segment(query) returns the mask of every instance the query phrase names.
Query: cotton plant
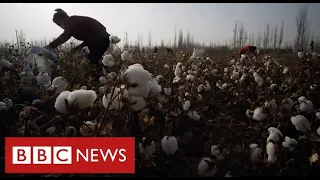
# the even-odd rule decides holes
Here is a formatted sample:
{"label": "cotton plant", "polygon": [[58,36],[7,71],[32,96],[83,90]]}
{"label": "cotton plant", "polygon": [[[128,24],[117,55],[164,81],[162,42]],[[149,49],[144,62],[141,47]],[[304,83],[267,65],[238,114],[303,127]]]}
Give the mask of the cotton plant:
{"label": "cotton plant", "polygon": [[116,64],[115,63],[113,56],[110,54],[108,54],[104,56],[102,62],[103,65],[107,67],[112,67]]}

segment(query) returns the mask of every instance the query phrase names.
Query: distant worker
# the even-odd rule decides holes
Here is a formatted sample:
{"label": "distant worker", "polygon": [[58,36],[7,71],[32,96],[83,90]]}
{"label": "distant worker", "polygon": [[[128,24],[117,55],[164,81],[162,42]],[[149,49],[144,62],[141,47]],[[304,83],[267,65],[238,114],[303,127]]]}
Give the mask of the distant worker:
{"label": "distant worker", "polygon": [[157,47],[155,45],[154,49],[154,53],[155,55],[158,51]]}
{"label": "distant worker", "polygon": [[310,46],[309,44],[310,48],[311,54],[313,52],[314,48],[314,41],[311,41]]}
{"label": "distant worker", "polygon": [[249,54],[254,53],[252,54],[257,55],[257,50],[256,46],[252,46],[248,45],[243,47],[239,50],[239,56],[241,57],[242,54]]}
{"label": "distant worker", "polygon": [[108,48],[110,43],[109,36],[110,36],[106,30],[106,29],[101,23],[94,19],[90,17],[82,16],[69,16],[66,12],[61,9],[55,9],[56,12],[53,17],[53,22],[62,28],[64,31],[62,34],[48,45],[44,48],[51,49],[55,49],[60,45],[64,43],[72,37],[78,40],[83,41],[80,45],[72,49],[72,51],[76,51],[81,50],[84,46],[88,46],[90,52],[87,57],[91,64],[97,65],[97,70],[101,71],[103,69],[98,65],[104,53]]}

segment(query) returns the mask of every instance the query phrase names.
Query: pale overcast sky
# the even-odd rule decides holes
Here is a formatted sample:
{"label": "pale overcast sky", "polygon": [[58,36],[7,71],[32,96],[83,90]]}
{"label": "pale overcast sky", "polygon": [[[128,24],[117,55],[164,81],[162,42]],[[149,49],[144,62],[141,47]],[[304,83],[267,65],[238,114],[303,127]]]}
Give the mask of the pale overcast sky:
{"label": "pale overcast sky", "polygon": [[[287,3],[267,4],[261,3],[243,4],[239,3],[235,4],[231,3],[224,4],[213,3],[201,4],[183,3],[179,4],[169,3],[155,3],[135,4],[121,3],[113,4],[109,3],[101,4],[84,4],[78,3],[73,4],[45,3],[46,4],[35,3],[31,4],[25,3],[19,4],[0,4],[0,41],[6,40],[11,41],[15,36],[15,29],[22,29],[29,39],[34,39],[53,38],[58,36],[64,31],[51,21],[54,13],[54,9],[61,8],[66,11],[69,15],[81,15],[93,17],[104,24],[110,34],[115,34],[122,38],[124,37],[124,31],[128,32],[129,39],[136,40],[139,33],[142,33],[144,43],[148,42],[148,33],[150,30],[152,37],[152,43],[156,42],[160,43],[162,37],[166,43],[167,41],[174,36],[174,27],[181,28],[185,31],[189,30],[194,37],[195,41],[208,43],[213,42],[217,42],[224,43],[232,38],[232,29],[236,20],[243,20],[249,32],[257,33],[264,28],[267,23],[274,25],[281,25],[283,20],[285,24],[284,41],[289,41],[294,38],[296,30],[295,19],[301,4],[297,3]],[[309,18],[315,31],[315,36],[320,37],[320,22],[318,18],[320,17],[320,4],[309,4]]]}

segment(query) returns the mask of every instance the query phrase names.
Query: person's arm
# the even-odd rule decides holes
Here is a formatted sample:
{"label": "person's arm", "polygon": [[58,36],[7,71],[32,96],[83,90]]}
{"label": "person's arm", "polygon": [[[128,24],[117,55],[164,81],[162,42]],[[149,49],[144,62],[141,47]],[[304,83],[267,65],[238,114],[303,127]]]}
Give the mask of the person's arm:
{"label": "person's arm", "polygon": [[71,33],[68,31],[64,31],[58,38],[51,42],[48,46],[53,49],[57,48],[58,46],[64,43],[71,38]]}

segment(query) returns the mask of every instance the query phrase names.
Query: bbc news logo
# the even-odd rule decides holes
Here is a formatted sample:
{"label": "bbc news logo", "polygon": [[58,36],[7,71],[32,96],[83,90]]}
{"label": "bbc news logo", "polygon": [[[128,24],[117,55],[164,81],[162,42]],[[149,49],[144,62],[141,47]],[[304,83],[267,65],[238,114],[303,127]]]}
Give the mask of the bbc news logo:
{"label": "bbc news logo", "polygon": [[5,173],[135,173],[135,142],[134,138],[102,138],[98,137],[82,138],[71,138],[67,137],[61,138],[34,138],[25,137],[21,138],[5,138]]}

